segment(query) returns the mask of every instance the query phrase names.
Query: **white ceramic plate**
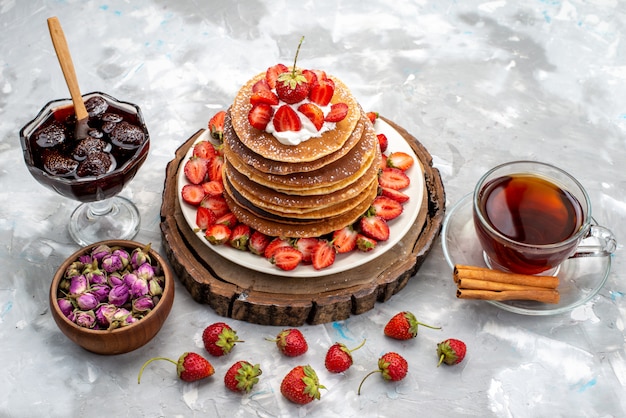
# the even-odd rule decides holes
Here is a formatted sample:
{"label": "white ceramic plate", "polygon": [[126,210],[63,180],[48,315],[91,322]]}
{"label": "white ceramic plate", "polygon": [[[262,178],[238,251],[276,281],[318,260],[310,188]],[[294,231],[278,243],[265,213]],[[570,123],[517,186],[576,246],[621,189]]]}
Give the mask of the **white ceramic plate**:
{"label": "white ceramic plate", "polygon": [[[606,255],[601,257],[589,257],[571,258],[562,263],[557,274],[559,281],[558,289],[560,296],[559,304],[550,304],[531,301],[487,301],[502,309],[520,314],[531,315],[553,315],[567,312],[587,302],[597,294],[607,280],[611,265],[611,257]],[[481,247],[475,232],[472,214],[472,194],[468,194],[449,210],[444,220],[441,236],[444,255],[449,266],[452,270],[456,264],[487,267]]]}
{"label": "white ceramic plate", "polygon": [[[410,196],[409,201],[405,203],[403,213],[395,219],[389,222],[390,232],[389,240],[379,243],[373,251],[366,253],[355,251],[344,254],[338,254],[334,264],[324,270],[315,270],[312,266],[303,264],[291,271],[284,271],[276,267],[263,257],[224,245],[213,245],[206,240],[202,231],[198,231],[196,235],[211,249],[221,256],[238,265],[260,272],[278,276],[295,277],[316,277],[334,274],[349,270],[371,261],[385,253],[401,240],[410,229],[418,215],[425,190],[424,174],[421,163],[408,143],[399,133],[383,120],[379,119],[375,123],[376,132],[386,134],[388,141],[387,154],[396,151],[402,151],[412,156],[416,163],[406,171],[411,180],[410,186],[402,191]],[[191,229],[195,231],[196,208],[186,203],[182,199],[181,190],[188,182],[184,174],[184,163],[189,159],[193,152],[193,147],[191,147],[180,165],[177,180],[178,199],[185,219]],[[210,139],[209,132],[205,130],[198,138],[196,142]]]}

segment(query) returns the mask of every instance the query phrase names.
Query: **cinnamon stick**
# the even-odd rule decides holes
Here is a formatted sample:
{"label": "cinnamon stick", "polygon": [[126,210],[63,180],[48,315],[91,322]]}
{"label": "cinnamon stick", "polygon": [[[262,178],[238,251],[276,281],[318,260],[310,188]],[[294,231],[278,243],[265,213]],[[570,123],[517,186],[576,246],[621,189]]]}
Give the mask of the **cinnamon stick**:
{"label": "cinnamon stick", "polygon": [[536,276],[504,272],[476,266],[456,265],[454,269],[453,278],[456,283],[464,279],[474,279],[502,283],[553,289],[557,289],[559,282],[558,276]]}
{"label": "cinnamon stick", "polygon": [[469,299],[492,300],[498,301],[519,300],[527,300],[555,304],[559,302],[560,298],[559,292],[553,289],[537,290],[515,290],[495,291],[485,290],[463,289],[457,289],[457,298],[464,299]]}
{"label": "cinnamon stick", "polygon": [[458,280],[457,284],[458,288],[462,289],[485,290],[497,291],[518,290],[547,290],[543,287],[533,286],[529,286],[499,282],[486,280],[470,279],[463,278]]}

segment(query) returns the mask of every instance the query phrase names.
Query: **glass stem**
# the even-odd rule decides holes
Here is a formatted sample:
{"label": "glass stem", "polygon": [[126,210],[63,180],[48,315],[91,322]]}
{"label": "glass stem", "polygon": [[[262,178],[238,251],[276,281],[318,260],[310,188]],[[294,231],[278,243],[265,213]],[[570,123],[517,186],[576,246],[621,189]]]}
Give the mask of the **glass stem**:
{"label": "glass stem", "polygon": [[113,204],[111,199],[104,199],[106,200],[97,201],[89,203],[89,214],[93,216],[93,217],[97,217],[106,215],[111,212],[113,208]]}

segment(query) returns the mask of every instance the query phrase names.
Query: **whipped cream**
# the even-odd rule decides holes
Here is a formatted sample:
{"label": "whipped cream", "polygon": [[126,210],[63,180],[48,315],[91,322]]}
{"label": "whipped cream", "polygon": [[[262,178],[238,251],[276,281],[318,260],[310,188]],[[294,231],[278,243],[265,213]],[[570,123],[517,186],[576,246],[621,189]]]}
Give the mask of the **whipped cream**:
{"label": "whipped cream", "polygon": [[[280,142],[285,145],[295,146],[312,138],[319,137],[325,132],[334,130],[336,126],[335,122],[325,122],[319,131],[315,127],[313,123],[303,114],[297,110],[299,106],[306,103],[310,103],[310,100],[307,98],[300,102],[295,104],[287,104],[281,100],[278,105],[272,106],[274,113],[281,106],[286,104],[294,110],[300,119],[301,123],[301,129],[298,131],[286,131],[278,132],[276,131],[273,123],[273,118],[268,124],[265,130],[276,138]],[[330,112],[331,106],[330,104],[326,106],[319,106],[325,116]]]}

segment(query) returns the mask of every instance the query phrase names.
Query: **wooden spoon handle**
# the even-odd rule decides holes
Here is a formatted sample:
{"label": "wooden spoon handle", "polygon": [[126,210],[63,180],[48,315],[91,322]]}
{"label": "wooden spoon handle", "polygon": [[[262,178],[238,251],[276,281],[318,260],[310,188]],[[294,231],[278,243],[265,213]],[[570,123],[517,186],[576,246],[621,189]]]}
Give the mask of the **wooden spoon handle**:
{"label": "wooden spoon handle", "polygon": [[75,108],[76,119],[80,121],[88,118],[88,113],[85,107],[78,83],[73,63],[64,33],[60,23],[57,17],[52,17],[47,20],[50,34],[61,68]]}

